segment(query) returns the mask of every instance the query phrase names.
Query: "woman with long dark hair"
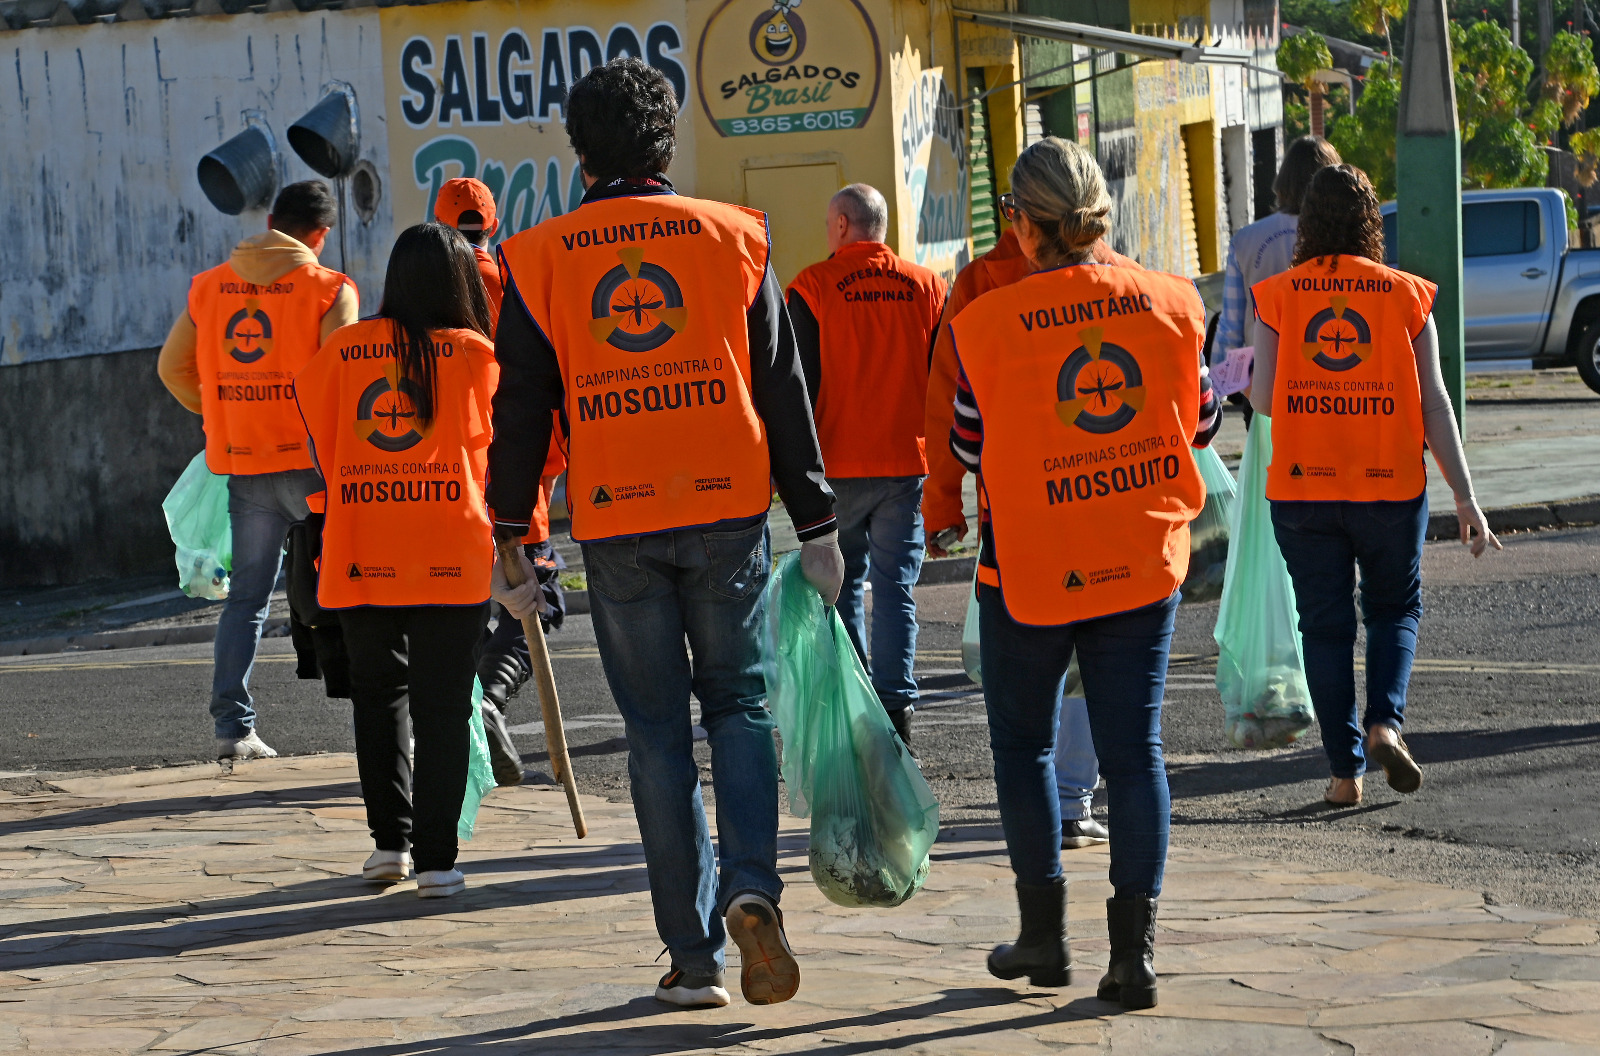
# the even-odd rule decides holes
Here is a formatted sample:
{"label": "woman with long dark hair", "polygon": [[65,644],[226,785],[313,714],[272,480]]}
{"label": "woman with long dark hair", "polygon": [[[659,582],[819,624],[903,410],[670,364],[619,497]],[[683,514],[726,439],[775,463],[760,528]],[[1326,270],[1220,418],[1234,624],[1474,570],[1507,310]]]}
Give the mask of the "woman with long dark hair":
{"label": "woman with long dark hair", "polygon": [[[1272,418],[1274,450],[1266,488],[1276,536],[1295,589],[1307,679],[1332,775],[1324,800],[1341,805],[1359,803],[1368,762],[1380,764],[1392,789],[1407,794],[1421,786],[1422,774],[1400,734],[1422,607],[1420,554],[1429,518],[1423,448],[1425,441],[1454,495],[1461,539],[1475,557],[1500,546],[1477,503],[1441,370],[1433,310],[1436,285],[1383,264],[1383,225],[1377,196],[1362,170],[1343,164],[1318,170],[1302,201],[1293,268],[1253,286],[1258,320],[1251,400],[1257,413]],[[1366,713],[1358,723],[1353,658],[1357,628],[1354,595],[1357,569],[1366,639]]]}
{"label": "woman with long dark hair", "polygon": [[[362,869],[367,880],[392,883],[407,879],[414,856],[419,896],[440,897],[461,891],[465,879],[456,867],[457,823],[465,792],[473,682],[489,602],[493,547],[483,495],[492,398],[498,379],[485,294],[472,249],[457,230],[431,222],[401,232],[391,253],[379,315],[339,329],[295,379],[296,395],[327,487],[318,594],[321,606],[339,611],[349,657],[358,768],[375,850]],[[406,747],[414,732],[416,773],[414,779]]]}

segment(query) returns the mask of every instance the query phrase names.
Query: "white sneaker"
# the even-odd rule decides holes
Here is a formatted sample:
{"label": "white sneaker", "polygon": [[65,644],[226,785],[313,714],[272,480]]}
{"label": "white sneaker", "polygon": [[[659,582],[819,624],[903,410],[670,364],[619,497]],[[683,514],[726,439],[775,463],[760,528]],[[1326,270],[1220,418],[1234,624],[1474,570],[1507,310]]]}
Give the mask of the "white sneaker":
{"label": "white sneaker", "polygon": [[262,741],[255,730],[251,729],[244,737],[239,739],[217,738],[218,759],[245,760],[255,758],[272,758],[278,756],[278,752]]}
{"label": "white sneaker", "polygon": [[364,880],[386,883],[394,883],[404,881],[409,875],[412,864],[410,853],[380,850],[375,850],[363,865],[363,876]]}
{"label": "white sneaker", "polygon": [[464,890],[466,877],[457,869],[424,871],[417,874],[417,895],[423,898],[435,898],[451,896]]}

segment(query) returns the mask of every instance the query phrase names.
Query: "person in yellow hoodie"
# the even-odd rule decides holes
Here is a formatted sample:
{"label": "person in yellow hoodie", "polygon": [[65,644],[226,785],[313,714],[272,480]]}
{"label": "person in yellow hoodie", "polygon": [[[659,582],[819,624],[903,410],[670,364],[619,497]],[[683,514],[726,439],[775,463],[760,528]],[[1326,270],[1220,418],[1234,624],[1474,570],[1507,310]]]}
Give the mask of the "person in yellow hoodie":
{"label": "person in yellow hoodie", "polygon": [[285,186],[275,200],[265,233],[239,242],[228,261],[193,278],[185,307],[172,326],[158,359],[158,376],[181,405],[203,417],[208,469],[229,476],[229,506],[233,551],[230,591],[218,624],[210,705],[219,758],[242,759],[277,755],[256,733],[254,703],[248,684],[289,526],[308,515],[307,497],[323,490],[295,400],[293,379],[333,331],[358,320],[358,292],[349,277],[321,266],[317,259],[337,218],[336,202],[325,182],[306,181]]}

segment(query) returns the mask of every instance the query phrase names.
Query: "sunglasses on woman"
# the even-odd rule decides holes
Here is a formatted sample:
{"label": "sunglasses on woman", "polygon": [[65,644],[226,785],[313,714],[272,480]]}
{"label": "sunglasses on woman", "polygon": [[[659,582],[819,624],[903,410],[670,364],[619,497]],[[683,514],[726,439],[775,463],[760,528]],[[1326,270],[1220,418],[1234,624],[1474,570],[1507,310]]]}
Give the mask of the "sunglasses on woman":
{"label": "sunglasses on woman", "polygon": [[1014,193],[1007,192],[999,196],[998,201],[999,207],[1004,218],[1008,222],[1014,222],[1018,208]]}

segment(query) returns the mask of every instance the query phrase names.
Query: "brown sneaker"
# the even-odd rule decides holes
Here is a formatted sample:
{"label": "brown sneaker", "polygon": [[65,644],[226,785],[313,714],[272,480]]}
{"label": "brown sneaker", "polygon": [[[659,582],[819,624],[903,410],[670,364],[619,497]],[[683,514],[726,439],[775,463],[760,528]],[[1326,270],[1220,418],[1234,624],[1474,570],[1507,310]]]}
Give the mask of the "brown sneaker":
{"label": "brown sneaker", "polygon": [[1326,803],[1338,806],[1357,806],[1362,800],[1362,778],[1346,779],[1331,777],[1323,798]]}
{"label": "brown sneaker", "polygon": [[1422,782],[1422,772],[1397,731],[1386,725],[1378,725],[1369,730],[1366,752],[1369,762],[1382,767],[1388,784],[1394,790],[1403,794],[1411,794],[1418,790]]}
{"label": "brown sneaker", "polygon": [[737,896],[730,905],[725,916],[726,930],[739,948],[741,956],[741,987],[745,1000],[752,1004],[776,1004],[793,998],[799,989],[800,970],[784,933],[781,913],[773,903],[760,894],[748,893]]}

